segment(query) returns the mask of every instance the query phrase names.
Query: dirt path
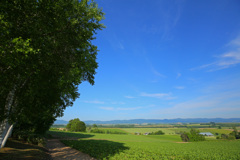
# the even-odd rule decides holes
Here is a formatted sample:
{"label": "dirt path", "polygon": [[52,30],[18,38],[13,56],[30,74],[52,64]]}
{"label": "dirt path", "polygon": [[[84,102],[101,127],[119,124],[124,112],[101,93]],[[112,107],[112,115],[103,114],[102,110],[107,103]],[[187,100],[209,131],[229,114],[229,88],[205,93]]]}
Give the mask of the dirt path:
{"label": "dirt path", "polygon": [[53,160],[95,160],[95,159],[86,154],[79,151],[66,146],[57,139],[48,139],[47,142],[46,147],[49,151],[50,155],[52,156]]}

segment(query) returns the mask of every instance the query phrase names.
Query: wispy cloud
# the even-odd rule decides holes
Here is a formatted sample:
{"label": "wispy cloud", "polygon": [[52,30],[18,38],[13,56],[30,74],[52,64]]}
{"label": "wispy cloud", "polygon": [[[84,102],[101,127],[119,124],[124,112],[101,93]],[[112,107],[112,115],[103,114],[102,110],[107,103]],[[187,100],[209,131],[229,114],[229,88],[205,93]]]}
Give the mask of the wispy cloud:
{"label": "wispy cloud", "polygon": [[165,76],[159,72],[153,67],[151,67],[152,72],[155,76],[162,77],[162,78],[167,77]]}
{"label": "wispy cloud", "polygon": [[120,110],[131,111],[129,110],[133,111],[131,110],[137,110],[142,108],[144,107],[133,107],[131,108],[118,108],[115,110]]}
{"label": "wispy cloud", "polygon": [[210,85],[203,88],[202,90],[202,94],[190,100],[177,103],[170,104],[167,108],[159,106],[158,109],[152,111],[152,114],[155,115],[174,118],[181,118],[188,117],[186,118],[209,117],[219,117],[228,118],[235,117],[240,114],[240,107],[239,109],[240,103],[240,82],[239,78],[230,77]]}
{"label": "wispy cloud", "polygon": [[232,67],[239,64],[240,62],[240,36],[238,36],[238,37],[228,43],[226,46],[228,49],[228,51],[217,56],[216,55],[216,60],[214,62],[207,64],[205,64],[201,66],[194,68],[190,69],[193,70],[205,69],[210,72],[215,71]]}
{"label": "wispy cloud", "polygon": [[166,76],[162,74],[155,68],[150,60],[146,57],[145,58],[145,59],[147,63],[150,68],[150,70],[157,79],[156,81],[156,79],[151,82],[158,82],[158,79],[161,78],[165,78]]}
{"label": "wispy cloud", "polygon": [[131,111],[136,110],[144,108],[142,107],[125,107],[127,108],[123,107],[119,107],[117,108],[111,107],[98,107],[103,110],[114,111]]}
{"label": "wispy cloud", "polygon": [[166,93],[157,93],[153,94],[145,93],[141,93],[141,96],[146,97],[158,98],[162,98],[168,96],[170,95]]}
{"label": "wispy cloud", "polygon": [[92,101],[82,101],[85,103],[100,104],[104,104],[106,102],[95,100]]}
{"label": "wispy cloud", "polygon": [[120,39],[118,35],[115,33],[111,33],[111,37],[110,35],[107,39],[111,47],[115,49],[116,50],[120,50],[118,49],[123,50],[125,49],[124,42],[124,41]]}
{"label": "wispy cloud", "polygon": [[140,96],[145,97],[157,98],[162,99],[166,99],[169,100],[174,99],[177,97],[172,97],[171,93],[144,93],[144,92],[140,94]]}
{"label": "wispy cloud", "polygon": [[137,97],[129,96],[125,96],[125,98],[132,99]]}
{"label": "wispy cloud", "polygon": [[185,87],[183,86],[175,86],[174,88],[181,90],[181,89],[185,89]]}
{"label": "wispy cloud", "polygon": [[161,40],[171,40],[173,36],[172,36],[171,32],[176,26],[181,16],[182,11],[183,7],[183,2],[185,1],[178,1],[178,3],[174,3],[176,4],[172,5],[172,8],[167,9],[169,10],[162,9],[166,11],[165,12],[163,20],[165,22],[164,25],[164,30],[163,34],[161,38]]}
{"label": "wispy cloud", "polygon": [[125,50],[125,48],[121,42],[119,42],[119,48],[123,50],[124,48]]}
{"label": "wispy cloud", "polygon": [[111,111],[115,109],[112,107],[99,107],[100,109],[105,110]]}
{"label": "wispy cloud", "polygon": [[176,76],[177,79],[181,77],[181,73],[177,73],[177,78]]}
{"label": "wispy cloud", "polygon": [[111,104],[121,104],[122,105],[126,103],[124,102],[111,102]]}
{"label": "wispy cloud", "polygon": [[160,23],[150,23],[144,24],[141,28],[140,26],[140,31],[144,32],[148,34],[161,35],[161,40],[167,40],[171,39],[172,35],[171,33],[174,28],[175,28],[179,21],[181,16],[183,7],[184,5],[184,1],[180,0],[176,1],[172,4],[171,7],[164,7],[167,5],[163,4],[167,2],[163,1],[157,1],[158,4],[157,4],[159,8],[158,19]]}
{"label": "wispy cloud", "polygon": [[228,116],[229,117],[233,117],[234,111],[238,112],[238,114],[240,110],[239,108],[240,102],[239,100],[234,102],[235,104],[231,102],[227,101],[223,97],[221,98],[213,97],[209,98],[205,97],[200,97],[198,98],[193,100],[180,103],[176,104],[169,108],[165,108],[153,111],[153,114],[157,114],[167,116],[165,117],[178,118],[185,118],[183,117],[192,118],[202,117],[206,118],[210,116],[211,117],[224,117]]}

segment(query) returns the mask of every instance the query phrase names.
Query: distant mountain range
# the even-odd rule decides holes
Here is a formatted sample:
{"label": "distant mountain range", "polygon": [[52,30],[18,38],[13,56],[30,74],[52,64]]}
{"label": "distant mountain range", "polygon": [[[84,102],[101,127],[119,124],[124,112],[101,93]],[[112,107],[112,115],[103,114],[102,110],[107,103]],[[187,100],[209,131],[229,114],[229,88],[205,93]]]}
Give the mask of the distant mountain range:
{"label": "distant mountain range", "polygon": [[[236,122],[240,122],[240,118],[187,118],[185,119],[179,118],[175,119],[140,119],[124,120],[120,120],[102,121],[94,121],[88,120],[90,121],[83,121],[87,124],[141,124],[145,123],[158,124],[162,124],[179,123],[206,123],[210,122],[221,123],[228,123],[232,122],[232,123]],[[55,125],[66,124],[68,123],[68,121],[62,120],[56,120],[54,123]]]}
{"label": "distant mountain range", "polygon": [[65,124],[63,125],[68,124],[68,121],[62,120],[56,120],[54,123],[54,125],[62,125]]}

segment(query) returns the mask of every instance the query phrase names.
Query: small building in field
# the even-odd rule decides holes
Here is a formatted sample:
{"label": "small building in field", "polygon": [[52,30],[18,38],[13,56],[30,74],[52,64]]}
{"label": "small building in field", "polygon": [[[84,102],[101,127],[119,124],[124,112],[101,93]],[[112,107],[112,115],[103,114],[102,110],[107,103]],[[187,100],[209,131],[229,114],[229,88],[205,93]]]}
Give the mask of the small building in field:
{"label": "small building in field", "polygon": [[150,133],[151,132],[148,132],[144,133],[144,135],[149,135]]}
{"label": "small building in field", "polygon": [[198,134],[201,134],[199,135],[208,136],[214,136],[212,133],[208,132],[202,132]]}

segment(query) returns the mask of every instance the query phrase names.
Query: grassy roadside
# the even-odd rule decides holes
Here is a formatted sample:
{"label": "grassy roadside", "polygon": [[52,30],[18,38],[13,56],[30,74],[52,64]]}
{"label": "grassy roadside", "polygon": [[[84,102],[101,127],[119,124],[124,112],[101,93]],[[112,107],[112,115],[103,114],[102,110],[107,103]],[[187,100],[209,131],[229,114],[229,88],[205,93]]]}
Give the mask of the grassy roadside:
{"label": "grassy roadside", "polygon": [[10,139],[9,138],[4,148],[0,149],[0,160],[50,160],[51,158],[49,154],[48,155],[48,150],[43,147],[42,147],[35,145],[27,144],[16,140]]}

